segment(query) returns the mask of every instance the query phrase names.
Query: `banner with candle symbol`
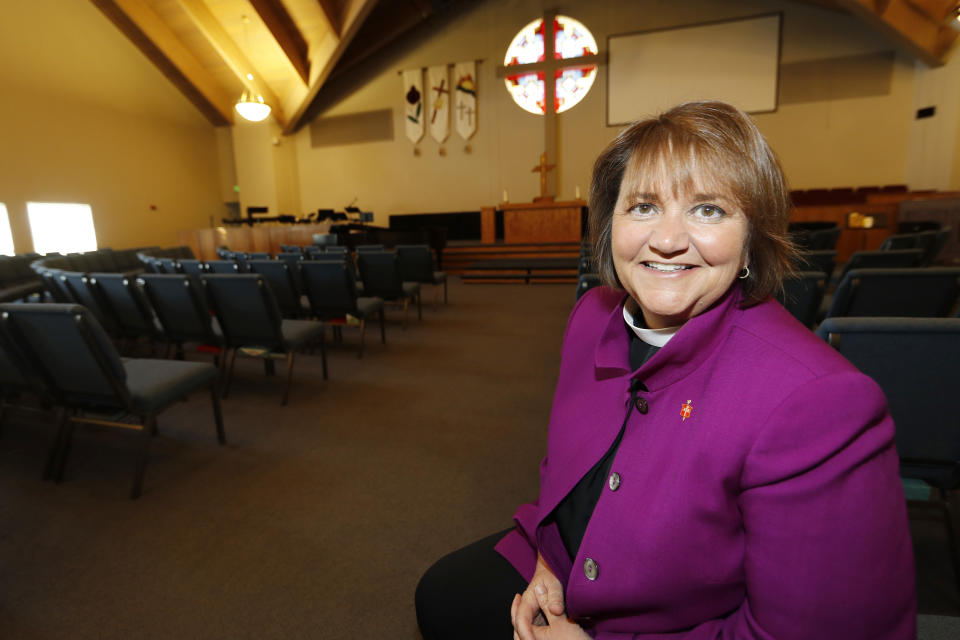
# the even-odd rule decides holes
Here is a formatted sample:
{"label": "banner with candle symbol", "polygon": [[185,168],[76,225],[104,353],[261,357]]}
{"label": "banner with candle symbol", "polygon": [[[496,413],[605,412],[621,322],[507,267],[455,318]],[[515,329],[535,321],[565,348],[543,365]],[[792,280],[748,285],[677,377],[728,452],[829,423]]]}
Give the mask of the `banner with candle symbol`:
{"label": "banner with candle symbol", "polygon": [[477,89],[476,76],[476,66],[474,61],[456,63],[454,70],[455,89],[454,98],[454,109],[457,133],[465,140],[469,139],[475,132],[477,127],[476,122]]}
{"label": "banner with candle symbol", "polygon": [[424,124],[423,81],[423,73],[421,68],[402,71],[405,111],[405,129],[407,137],[415,144],[423,137],[425,128]]}
{"label": "banner with candle symbol", "polygon": [[442,144],[449,136],[450,130],[450,89],[448,68],[446,64],[432,66],[427,69],[428,94],[428,109],[430,134],[437,142]]}

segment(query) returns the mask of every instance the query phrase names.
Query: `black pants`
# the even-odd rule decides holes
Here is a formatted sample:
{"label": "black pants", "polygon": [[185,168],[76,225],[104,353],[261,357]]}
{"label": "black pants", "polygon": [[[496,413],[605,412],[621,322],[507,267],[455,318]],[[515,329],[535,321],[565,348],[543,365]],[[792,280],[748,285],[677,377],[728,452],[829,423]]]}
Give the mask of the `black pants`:
{"label": "black pants", "polygon": [[485,538],[443,557],[427,570],[417,586],[415,598],[418,623],[424,640],[510,640],[513,632],[510,616],[511,603],[515,594],[524,592],[528,583],[506,559],[494,550],[494,546],[511,530],[506,530]]}

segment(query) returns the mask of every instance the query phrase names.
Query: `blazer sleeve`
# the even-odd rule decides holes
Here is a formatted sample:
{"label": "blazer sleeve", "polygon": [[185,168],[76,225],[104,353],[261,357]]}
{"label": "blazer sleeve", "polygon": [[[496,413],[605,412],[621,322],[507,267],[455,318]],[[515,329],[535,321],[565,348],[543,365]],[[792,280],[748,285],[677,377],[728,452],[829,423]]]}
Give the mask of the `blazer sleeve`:
{"label": "blazer sleeve", "polygon": [[[810,638],[825,640],[903,640],[915,638],[916,610],[912,546],[894,442],[894,427],[881,390],[871,379],[853,370],[817,378],[792,393],[769,415],[744,461],[739,502],[745,534],[744,570],[746,589],[744,603],[725,619],[708,621],[682,634],[670,634],[669,638],[788,640]],[[601,633],[594,635],[599,640],[639,639],[654,640],[660,635]]]}

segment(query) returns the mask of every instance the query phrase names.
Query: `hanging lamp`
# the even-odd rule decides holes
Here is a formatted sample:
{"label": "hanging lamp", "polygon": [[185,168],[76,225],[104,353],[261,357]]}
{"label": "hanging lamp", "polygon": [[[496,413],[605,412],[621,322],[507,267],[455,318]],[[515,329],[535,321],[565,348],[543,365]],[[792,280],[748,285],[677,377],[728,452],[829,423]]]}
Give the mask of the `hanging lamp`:
{"label": "hanging lamp", "polygon": [[[245,83],[245,87],[243,92],[235,107],[236,112],[243,118],[252,122],[260,122],[267,118],[271,112],[271,107],[264,102],[264,98],[252,88],[254,77],[251,73],[247,73],[246,78],[249,84]],[[247,26],[249,22],[249,18],[245,14],[242,18],[244,32],[245,48],[249,50]]]}
{"label": "hanging lamp", "polygon": [[[262,96],[251,89],[245,88],[235,107],[236,112],[245,119],[252,122],[260,122],[267,118],[271,112],[271,107],[265,103]],[[252,81],[253,77],[252,74],[247,74],[247,78]]]}

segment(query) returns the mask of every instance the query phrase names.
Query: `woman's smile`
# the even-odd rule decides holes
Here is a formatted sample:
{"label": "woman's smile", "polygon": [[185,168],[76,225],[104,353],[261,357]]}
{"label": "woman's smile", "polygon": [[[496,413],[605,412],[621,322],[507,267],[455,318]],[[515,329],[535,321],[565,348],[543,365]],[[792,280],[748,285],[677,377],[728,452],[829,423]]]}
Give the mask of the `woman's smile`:
{"label": "woman's smile", "polygon": [[734,198],[720,188],[706,188],[714,181],[696,180],[690,189],[682,190],[661,180],[652,186],[629,169],[625,172],[613,218],[611,243],[614,266],[621,284],[638,304],[648,327],[656,329],[679,325],[708,308],[726,292],[747,262],[748,225],[746,216]]}

